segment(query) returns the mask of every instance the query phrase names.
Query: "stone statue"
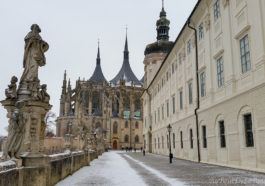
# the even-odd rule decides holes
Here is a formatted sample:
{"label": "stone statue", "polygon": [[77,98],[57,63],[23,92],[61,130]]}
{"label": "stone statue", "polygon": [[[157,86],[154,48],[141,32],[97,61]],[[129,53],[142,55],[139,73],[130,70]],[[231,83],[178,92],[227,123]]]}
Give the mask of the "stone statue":
{"label": "stone statue", "polygon": [[25,127],[27,120],[24,114],[20,112],[20,110],[19,109],[15,109],[10,120],[10,124],[9,125],[7,142],[3,153],[2,159],[14,158],[19,159],[19,153],[21,152],[22,142],[24,137],[25,131]]}
{"label": "stone statue", "polygon": [[49,103],[50,97],[50,96],[47,92],[47,86],[48,85],[45,84],[41,85],[41,92],[40,92],[42,100],[44,103]]}
{"label": "stone statue", "polygon": [[31,85],[29,89],[31,91],[31,95],[32,99],[33,100],[37,101],[42,99],[40,91],[40,82],[36,77],[34,80],[30,85]]}
{"label": "stone statue", "polygon": [[5,90],[6,99],[11,99],[13,100],[17,98],[17,92],[16,88],[17,90],[17,86],[16,84],[18,80],[16,76],[13,76],[11,79],[11,83],[12,84],[8,85],[8,89]]}
{"label": "stone statue", "polygon": [[31,25],[31,30],[27,35],[24,40],[25,40],[25,47],[23,63],[24,71],[21,77],[20,82],[20,88],[27,89],[27,84],[32,82],[38,79],[38,68],[45,65],[46,63],[46,59],[44,53],[48,50],[49,46],[46,42],[42,40],[41,36],[39,34],[41,31],[40,27],[36,24]]}

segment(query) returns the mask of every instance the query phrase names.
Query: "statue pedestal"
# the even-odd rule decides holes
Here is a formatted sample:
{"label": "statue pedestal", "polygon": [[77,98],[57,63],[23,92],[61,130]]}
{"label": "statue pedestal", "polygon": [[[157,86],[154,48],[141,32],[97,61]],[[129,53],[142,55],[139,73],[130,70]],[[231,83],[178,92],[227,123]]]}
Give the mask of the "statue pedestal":
{"label": "statue pedestal", "polygon": [[22,165],[24,166],[23,179],[23,185],[32,186],[37,186],[35,185],[41,186],[45,186],[50,185],[50,170],[51,172],[50,163],[50,157],[49,157],[46,155],[38,153],[25,153],[21,155],[22,161]]}
{"label": "statue pedestal", "polygon": [[[46,125],[44,120],[46,113],[50,110],[52,106],[46,103],[44,103],[40,101],[25,101],[20,103],[24,104],[19,109],[20,120],[22,117],[23,121],[23,130],[24,136],[20,139],[23,140],[18,142],[22,145],[20,145],[20,152],[22,153],[26,152],[37,153],[37,154],[43,152],[44,141],[45,135],[45,131]],[[15,103],[16,105],[16,101],[10,100],[5,100],[0,102],[2,103],[2,104],[7,111],[7,116],[9,120],[8,134],[12,134],[11,129],[12,131],[11,121],[13,113],[16,108]],[[12,138],[12,136],[8,136],[8,138]]]}

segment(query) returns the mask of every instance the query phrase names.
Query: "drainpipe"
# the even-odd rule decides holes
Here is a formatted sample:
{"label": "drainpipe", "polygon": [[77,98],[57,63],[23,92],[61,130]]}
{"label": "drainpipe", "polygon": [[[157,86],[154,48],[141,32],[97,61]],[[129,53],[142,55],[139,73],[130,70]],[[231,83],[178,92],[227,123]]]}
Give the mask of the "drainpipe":
{"label": "drainpipe", "polygon": [[199,132],[199,128],[198,117],[198,111],[200,107],[200,102],[199,85],[199,80],[198,63],[198,51],[197,34],[197,30],[193,27],[190,25],[190,18],[188,21],[188,27],[194,31],[195,37],[195,42],[196,60],[195,58],[196,62],[196,77],[197,89],[196,94],[197,92],[197,102],[195,110],[196,129],[197,139],[198,158],[198,162],[202,161],[201,160],[200,151]]}

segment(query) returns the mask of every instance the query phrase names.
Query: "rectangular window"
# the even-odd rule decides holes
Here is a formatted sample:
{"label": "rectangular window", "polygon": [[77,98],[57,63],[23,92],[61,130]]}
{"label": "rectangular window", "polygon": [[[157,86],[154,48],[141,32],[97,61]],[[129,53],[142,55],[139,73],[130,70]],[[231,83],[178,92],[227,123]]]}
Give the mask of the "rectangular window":
{"label": "rectangular window", "polygon": [[180,135],[181,147],[182,150],[183,148],[183,135],[181,130]]}
{"label": "rectangular window", "polygon": [[188,40],[187,45],[187,54],[190,54],[191,50],[191,40]]}
{"label": "rectangular window", "polygon": [[204,33],[203,24],[202,22],[199,26],[199,40],[200,40],[204,37]]}
{"label": "rectangular window", "polygon": [[180,100],[180,108],[182,111],[183,107],[183,92],[181,90],[179,94],[180,98],[179,96]]}
{"label": "rectangular window", "polygon": [[164,105],[162,105],[162,121],[164,118]]}
{"label": "rectangular window", "polygon": [[217,61],[217,75],[218,83],[218,87],[220,87],[224,85],[224,76],[223,61],[223,57],[220,57]]}
{"label": "rectangular window", "polygon": [[162,148],[164,148],[164,137],[162,135]]}
{"label": "rectangular window", "polygon": [[193,132],[191,128],[190,131],[190,148],[193,149]]}
{"label": "rectangular window", "polygon": [[254,147],[253,131],[252,130],[252,118],[251,114],[246,114],[248,115],[244,115],[245,132],[246,143],[246,147]]}
{"label": "rectangular window", "polygon": [[216,21],[220,16],[220,4],[219,0],[217,0],[214,5],[214,20]]}
{"label": "rectangular window", "polygon": [[168,82],[169,77],[168,72],[166,72],[166,79]]}
{"label": "rectangular window", "polygon": [[192,88],[192,83],[190,83],[188,84],[189,92],[189,104],[192,104],[193,102]]}
{"label": "rectangular window", "polygon": [[207,148],[207,143],[206,130],[206,126],[204,126],[206,125],[202,126],[202,130],[203,144],[203,148]]}
{"label": "rectangular window", "polygon": [[158,150],[160,147],[160,139],[158,137]]}
{"label": "rectangular window", "polygon": [[248,39],[248,35],[245,36],[245,37],[240,40],[240,47],[241,59],[242,73],[249,71],[251,69],[250,56],[249,43]]}
{"label": "rectangular window", "polygon": [[156,111],[155,112],[155,124],[157,122],[157,118]]}
{"label": "rectangular window", "polygon": [[200,74],[200,78],[201,90],[201,97],[204,97],[206,95],[205,82],[205,72],[203,72]]}
{"label": "rectangular window", "polygon": [[167,134],[167,148],[169,148],[169,139]]}
{"label": "rectangular window", "polygon": [[158,108],[158,121],[160,121],[160,108]]}
{"label": "rectangular window", "polygon": [[182,63],[182,56],[180,52],[179,54],[179,65],[183,64]]}
{"label": "rectangular window", "polygon": [[156,139],[154,139],[155,148],[156,150]]}
{"label": "rectangular window", "polygon": [[175,66],[174,68],[174,63],[172,63],[172,74],[174,74],[175,68],[174,70]]}
{"label": "rectangular window", "polygon": [[169,117],[169,102],[167,102],[167,117]]}
{"label": "rectangular window", "polygon": [[162,88],[164,85],[164,79],[162,79]]}
{"label": "rectangular window", "polygon": [[175,133],[173,133],[173,147],[175,150]]}
{"label": "rectangular window", "polygon": [[175,97],[173,97],[172,100],[172,106],[173,114],[175,114]]}
{"label": "rectangular window", "polygon": [[221,148],[225,148],[226,146],[225,130],[224,122],[225,121],[221,121],[219,122],[220,136],[220,144]]}

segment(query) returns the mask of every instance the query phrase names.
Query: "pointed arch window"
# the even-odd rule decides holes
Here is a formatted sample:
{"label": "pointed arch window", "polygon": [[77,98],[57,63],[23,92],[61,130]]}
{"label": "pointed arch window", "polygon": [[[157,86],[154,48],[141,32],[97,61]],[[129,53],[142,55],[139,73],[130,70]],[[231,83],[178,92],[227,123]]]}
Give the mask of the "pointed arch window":
{"label": "pointed arch window", "polygon": [[138,143],[139,141],[139,136],[137,134],[135,137],[135,143]]}
{"label": "pointed arch window", "polygon": [[113,125],[113,133],[116,134],[118,133],[118,125],[116,121]]}
{"label": "pointed arch window", "polygon": [[129,136],[127,135],[125,135],[124,141],[127,143],[129,140]]}

